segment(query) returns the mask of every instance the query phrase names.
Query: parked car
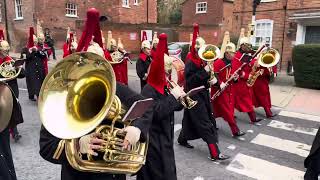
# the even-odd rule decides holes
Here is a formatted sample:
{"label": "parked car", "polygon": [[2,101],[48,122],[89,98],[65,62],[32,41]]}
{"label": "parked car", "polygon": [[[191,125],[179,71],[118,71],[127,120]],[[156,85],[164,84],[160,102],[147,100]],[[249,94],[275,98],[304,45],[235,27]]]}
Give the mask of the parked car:
{"label": "parked car", "polygon": [[190,42],[189,44],[189,42],[171,42],[173,43],[169,43],[168,47],[169,55],[175,56],[176,57],[182,60],[183,61],[185,61],[185,59],[189,51]]}

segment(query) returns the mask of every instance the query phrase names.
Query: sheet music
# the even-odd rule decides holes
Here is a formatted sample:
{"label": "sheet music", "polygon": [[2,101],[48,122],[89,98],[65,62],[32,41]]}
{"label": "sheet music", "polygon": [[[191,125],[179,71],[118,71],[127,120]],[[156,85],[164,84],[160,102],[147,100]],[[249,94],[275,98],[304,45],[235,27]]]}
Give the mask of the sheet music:
{"label": "sheet music", "polygon": [[142,116],[148,108],[150,108],[153,103],[154,100],[152,98],[148,98],[148,99],[139,100],[133,103],[133,104],[127,112],[122,120],[124,122],[129,121],[142,117]]}

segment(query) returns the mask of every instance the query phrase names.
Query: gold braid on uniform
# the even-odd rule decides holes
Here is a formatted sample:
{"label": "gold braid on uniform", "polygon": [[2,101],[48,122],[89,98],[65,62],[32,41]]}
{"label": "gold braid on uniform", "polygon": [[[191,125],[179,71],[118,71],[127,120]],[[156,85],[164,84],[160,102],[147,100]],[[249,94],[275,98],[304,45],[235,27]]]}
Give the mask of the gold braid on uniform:
{"label": "gold braid on uniform", "polygon": [[56,150],[53,156],[53,159],[59,159],[64,149],[65,144],[65,140],[60,140],[60,141]]}

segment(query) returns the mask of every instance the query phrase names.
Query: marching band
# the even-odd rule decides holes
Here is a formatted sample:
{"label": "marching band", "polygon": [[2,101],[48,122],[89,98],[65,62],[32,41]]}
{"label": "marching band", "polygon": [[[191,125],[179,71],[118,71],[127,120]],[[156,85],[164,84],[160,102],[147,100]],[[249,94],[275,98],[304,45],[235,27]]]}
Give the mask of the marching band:
{"label": "marching band", "polygon": [[[229,40],[224,42],[221,52],[216,46],[207,44],[200,34],[198,24],[194,24],[190,50],[184,64],[184,74],[182,86],[172,79],[175,59],[168,54],[167,35],[154,33],[152,44],[147,40],[145,31],[142,36],[141,49],[136,65],[136,71],[141,83],[141,96],[128,88],[128,65],[129,57],[120,38],[116,41],[112,36],[112,31],[108,32],[107,45],[99,24],[99,12],[92,7],[87,13],[87,20],[80,40],[77,42],[74,32],[68,31],[66,41],[63,47],[63,59],[48,75],[48,67],[47,63],[51,50],[44,42],[44,35],[40,32],[35,35],[33,27],[30,27],[28,42],[22,53],[26,54],[25,65],[25,73],[21,66],[14,68],[20,68],[19,74],[12,79],[3,76],[0,82],[0,97],[6,95],[5,87],[11,87],[10,96],[15,100],[19,97],[16,78],[23,78],[25,74],[30,100],[39,102],[39,111],[42,123],[39,140],[41,157],[48,161],[62,166],[61,180],[88,180],[126,179],[125,174],[136,174],[138,180],[177,180],[174,150],[174,112],[183,110],[182,129],[177,140],[178,144],[187,148],[195,148],[187,141],[201,138],[207,144],[211,161],[221,161],[231,158],[221,152],[218,145],[218,130],[215,119],[221,117],[228,123],[233,137],[237,138],[246,134],[238,127],[235,115],[235,109],[248,114],[251,123],[257,125],[262,119],[256,118],[254,107],[264,107],[267,119],[276,116],[271,110],[271,101],[269,87],[270,76],[276,76],[277,70],[276,65],[279,61],[279,52],[265,45],[255,52],[248,37],[239,38],[239,49]],[[21,108],[18,101],[13,101],[13,105],[4,105],[0,103],[0,107],[13,111],[5,126],[0,125],[0,158],[5,157],[8,167],[0,167],[0,173],[5,179],[12,180],[16,179],[9,142],[9,130],[18,135],[16,125],[23,122]],[[0,63],[2,69],[4,62],[14,61],[8,54],[10,48],[4,37],[0,37]],[[140,115],[128,120],[124,119],[133,115],[127,112],[137,111]],[[54,104],[61,114],[51,117],[55,110],[50,108]],[[149,98],[152,105],[146,106]],[[142,107],[135,109],[139,103]]]}

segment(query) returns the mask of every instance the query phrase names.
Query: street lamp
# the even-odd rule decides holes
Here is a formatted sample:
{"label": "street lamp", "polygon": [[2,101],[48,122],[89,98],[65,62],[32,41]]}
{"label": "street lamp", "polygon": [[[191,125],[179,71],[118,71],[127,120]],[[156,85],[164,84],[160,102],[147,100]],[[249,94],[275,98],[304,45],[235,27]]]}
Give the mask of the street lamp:
{"label": "street lamp", "polygon": [[251,37],[251,42],[254,34],[255,28],[256,10],[257,8],[261,1],[262,0],[253,0],[253,10],[252,21],[250,25],[249,23],[250,32],[249,36]]}

